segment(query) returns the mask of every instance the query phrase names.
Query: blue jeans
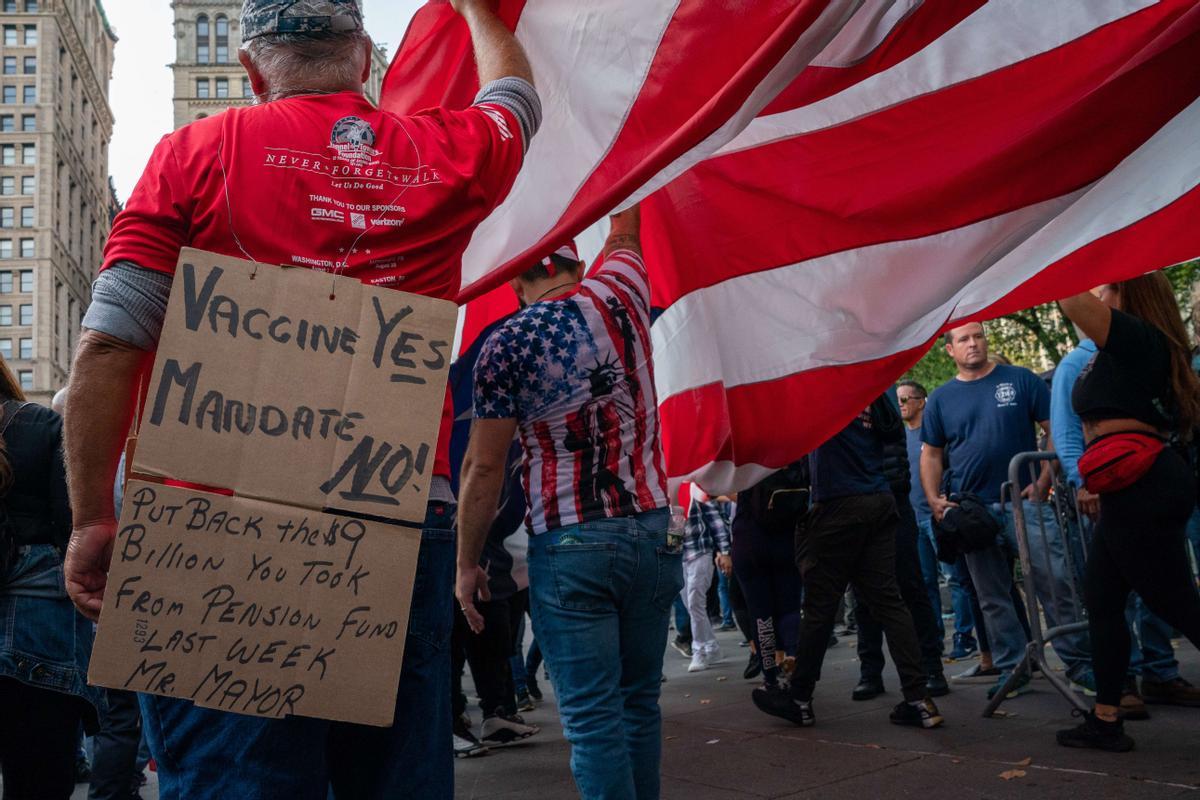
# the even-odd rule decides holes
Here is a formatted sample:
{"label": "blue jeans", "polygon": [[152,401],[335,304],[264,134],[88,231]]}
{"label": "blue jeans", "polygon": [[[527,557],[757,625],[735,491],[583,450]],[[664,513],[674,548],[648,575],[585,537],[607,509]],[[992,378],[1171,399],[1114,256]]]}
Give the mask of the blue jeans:
{"label": "blue jeans", "polygon": [[729,594],[729,578],[721,570],[716,570],[718,599],[721,613],[723,626],[734,626],[734,621],[732,607],[730,603]]}
{"label": "blue jeans", "polygon": [[[1013,579],[1006,551],[1015,553],[1017,549],[1012,506],[1007,504],[1002,515],[997,504],[993,504],[992,511],[1002,527],[996,546],[968,554],[966,558],[984,616],[994,662],[1003,672],[1013,669],[1023,658],[1027,639],[1021,626],[1011,594]],[[1052,509],[1047,505],[1023,501],[1023,506],[1037,596],[1050,628],[1078,621],[1073,606],[1067,565],[1064,553],[1065,542]],[[1051,642],[1072,680],[1083,677],[1091,668],[1090,647],[1088,634],[1084,631],[1056,637]],[[1038,523],[1039,507],[1045,524],[1045,537]],[[1047,556],[1050,562],[1049,575],[1046,568]]]}
{"label": "blue jeans", "polygon": [[692,635],[690,621],[690,617],[686,606],[680,596],[676,596],[673,601],[672,608],[674,619],[674,625],[677,635],[683,641],[690,643],[692,639]]}
{"label": "blue jeans", "polygon": [[940,585],[940,563],[937,558],[931,519],[922,519],[918,517],[918,538],[917,545],[924,586],[934,613],[940,637],[944,640],[945,634],[945,627],[942,615],[942,607]]}
{"label": "blue jeans", "polygon": [[269,800],[326,800],[330,793],[338,799],[415,797],[448,800],[454,797],[450,699],[450,641],[455,554],[453,505],[432,502],[428,507],[417,566],[394,723],[390,729],[300,717],[265,719],[197,707],[187,701],[151,695],[140,695],[144,731],[157,765],[161,800]]}
{"label": "blue jeans", "polygon": [[1140,596],[1131,593],[1127,607],[1126,618],[1133,634],[1130,638],[1131,644],[1129,676],[1139,675],[1152,681],[1167,682],[1180,677],[1179,665],[1171,643],[1173,628],[1146,607]]}
{"label": "blue jeans", "polygon": [[631,517],[613,518],[560,528],[530,537],[528,553],[532,618],[535,634],[545,657],[556,694],[565,737],[572,744],[571,769],[583,800],[651,800],[659,797],[661,748],[660,680],[670,610],[683,585],[681,551],[667,549],[668,510],[662,509]]}

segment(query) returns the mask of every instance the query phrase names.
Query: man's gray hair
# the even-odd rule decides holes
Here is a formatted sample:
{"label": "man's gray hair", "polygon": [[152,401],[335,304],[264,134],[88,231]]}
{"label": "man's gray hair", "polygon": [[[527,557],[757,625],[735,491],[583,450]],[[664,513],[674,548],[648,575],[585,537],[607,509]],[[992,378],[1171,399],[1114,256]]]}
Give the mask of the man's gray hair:
{"label": "man's gray hair", "polygon": [[355,31],[335,34],[318,34],[296,33],[263,35],[245,43],[243,47],[257,70],[261,73],[272,95],[307,90],[336,90],[351,85],[359,85],[364,67],[363,46],[370,38],[365,32]]}

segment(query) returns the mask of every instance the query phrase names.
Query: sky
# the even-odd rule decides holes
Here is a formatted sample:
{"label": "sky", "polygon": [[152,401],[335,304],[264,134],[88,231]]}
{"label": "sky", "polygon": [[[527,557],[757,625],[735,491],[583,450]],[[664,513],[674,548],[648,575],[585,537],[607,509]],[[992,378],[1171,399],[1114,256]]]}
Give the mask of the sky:
{"label": "sky", "polygon": [[[108,18],[118,37],[112,81],[110,85],[110,100],[115,120],[109,167],[121,202],[127,199],[156,143],[173,127],[173,84],[169,64],[174,60],[175,48],[170,0],[103,0]],[[389,55],[393,54],[405,31],[412,15],[424,0],[364,0],[364,16],[367,29],[378,44],[386,45]]]}

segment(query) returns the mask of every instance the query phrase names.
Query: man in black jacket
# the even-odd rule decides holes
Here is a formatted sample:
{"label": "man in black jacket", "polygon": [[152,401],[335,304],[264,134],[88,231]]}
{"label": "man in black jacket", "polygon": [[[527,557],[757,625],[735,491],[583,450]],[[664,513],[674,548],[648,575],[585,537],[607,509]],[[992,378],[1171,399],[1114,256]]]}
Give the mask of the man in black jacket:
{"label": "man in black jacket", "polygon": [[[925,588],[918,549],[919,528],[910,497],[912,481],[905,439],[901,438],[885,441],[883,448],[883,472],[894,497],[899,518],[895,531],[895,572],[901,596],[910,611],[920,645],[922,665],[927,675],[926,688],[931,697],[944,696],[950,692],[944,673],[941,658],[944,642],[939,630],[938,620]],[[882,673],[885,662],[883,651],[883,630],[866,605],[859,603],[855,613],[859,631],[857,648],[860,664],[860,681],[853,691],[852,700],[869,700],[885,692]],[[892,403],[892,392],[885,398]]]}
{"label": "man in black jacket", "polygon": [[815,724],[812,699],[839,602],[848,583],[886,632],[890,651],[901,677],[904,698],[890,714],[893,723],[928,728],[940,726],[944,720],[926,690],[927,673],[922,667],[916,632],[896,581],[896,528],[898,521],[895,498],[883,474],[884,441],[903,441],[903,428],[888,398],[883,397],[810,455],[813,503],[802,535],[797,536],[797,561],[804,583],[803,617],[796,667],[789,690],[771,686],[754,691],[753,700],[760,710],[807,727]]}

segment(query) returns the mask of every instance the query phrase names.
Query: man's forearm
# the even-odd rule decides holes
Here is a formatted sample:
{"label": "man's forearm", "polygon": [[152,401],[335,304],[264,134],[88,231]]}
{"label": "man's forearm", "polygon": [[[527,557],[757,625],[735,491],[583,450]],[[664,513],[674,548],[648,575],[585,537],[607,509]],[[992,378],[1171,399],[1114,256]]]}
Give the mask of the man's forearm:
{"label": "man's forearm", "polygon": [[481,467],[466,463],[463,469],[463,477],[459,501],[458,530],[458,563],[461,568],[478,565],[486,539],[495,516],[504,478],[504,470]]}
{"label": "man's forearm", "polygon": [[461,11],[470,29],[480,85],[483,86],[495,80],[507,77],[519,77],[533,84],[533,72],[523,48],[514,35],[495,14],[480,3],[473,3]]}
{"label": "man's forearm", "polygon": [[940,493],[943,476],[943,470],[940,460],[940,454],[936,457],[923,451],[920,460],[920,481],[928,502],[932,505],[936,499],[940,497]]}
{"label": "man's forearm", "polygon": [[136,400],[139,377],[152,358],[152,354],[102,333],[86,330],[81,337],[68,388],[65,422],[65,445],[69,488],[75,528],[114,518],[113,487],[121,452],[126,442]]}
{"label": "man's forearm", "polygon": [[640,228],[640,208],[637,204],[626,210],[610,216],[610,232],[604,247],[604,253],[606,257],[616,250],[627,249],[641,255]]}

